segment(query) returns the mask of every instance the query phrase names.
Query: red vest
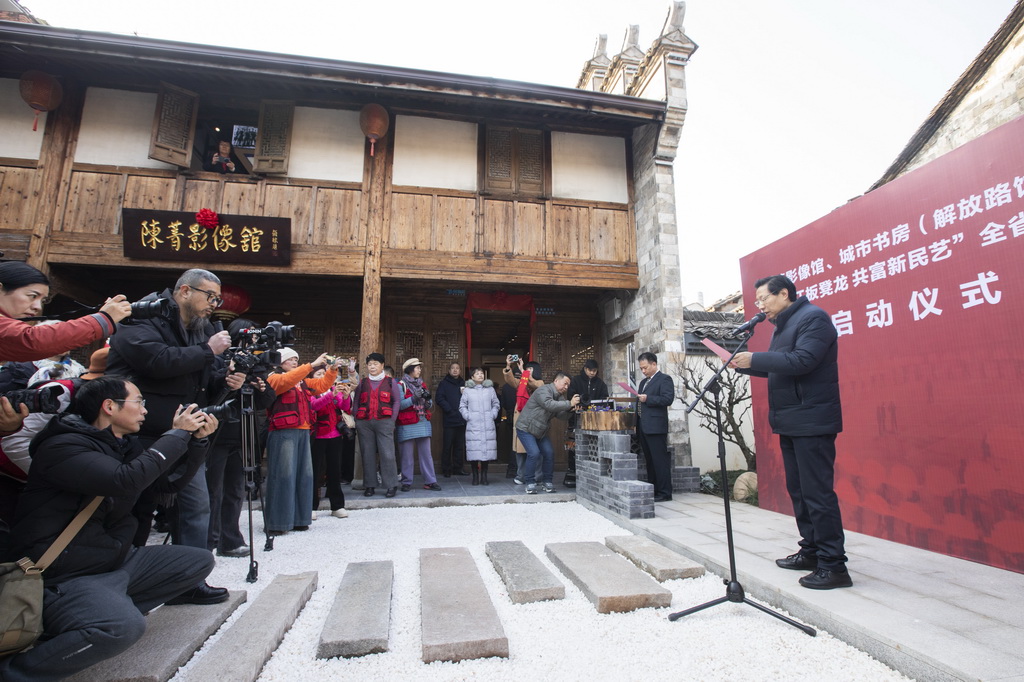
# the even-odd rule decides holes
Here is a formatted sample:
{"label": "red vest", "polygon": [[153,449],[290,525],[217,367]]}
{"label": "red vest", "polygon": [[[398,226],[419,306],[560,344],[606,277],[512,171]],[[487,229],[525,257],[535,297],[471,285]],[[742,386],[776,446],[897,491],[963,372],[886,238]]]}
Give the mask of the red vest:
{"label": "red vest", "polygon": [[386,377],[387,380],[382,380],[375,390],[368,378],[363,378],[357,389],[357,405],[356,418],[360,420],[371,420],[390,419],[393,415],[393,407],[392,403],[397,381],[393,378]]}
{"label": "red vest", "polygon": [[270,431],[277,430],[303,428],[311,425],[310,394],[302,382],[279,396],[267,411],[268,419],[268,427]]}

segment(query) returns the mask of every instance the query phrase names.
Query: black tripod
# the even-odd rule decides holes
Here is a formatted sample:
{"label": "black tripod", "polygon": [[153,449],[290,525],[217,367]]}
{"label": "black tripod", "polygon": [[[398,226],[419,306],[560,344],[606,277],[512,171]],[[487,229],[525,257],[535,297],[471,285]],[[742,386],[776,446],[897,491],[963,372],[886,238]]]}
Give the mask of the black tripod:
{"label": "black tripod", "polygon": [[[252,583],[258,579],[258,563],[254,558],[253,497],[258,491],[265,530],[266,526],[265,504],[263,497],[262,486],[258,485],[259,469],[259,436],[256,426],[254,403],[254,390],[252,384],[246,383],[240,388],[241,426],[241,452],[245,477],[245,486],[247,501],[250,564],[246,581]],[[264,551],[273,551],[273,538],[267,530]]]}
{"label": "black tripod", "polygon": [[799,629],[811,636],[816,636],[816,630],[810,626],[804,625],[747,598],[743,587],[737,579],[734,542],[732,528],[729,485],[728,485],[720,399],[721,388],[719,378],[740,349],[742,349],[750,335],[739,345],[722,367],[707,383],[704,388],[686,409],[687,415],[696,407],[706,392],[713,393],[718,439],[718,453],[721,470],[730,574],[729,579],[722,582],[726,585],[726,594],[722,597],[668,616],[669,620],[673,621],[688,615],[726,602],[745,603],[762,611]]}

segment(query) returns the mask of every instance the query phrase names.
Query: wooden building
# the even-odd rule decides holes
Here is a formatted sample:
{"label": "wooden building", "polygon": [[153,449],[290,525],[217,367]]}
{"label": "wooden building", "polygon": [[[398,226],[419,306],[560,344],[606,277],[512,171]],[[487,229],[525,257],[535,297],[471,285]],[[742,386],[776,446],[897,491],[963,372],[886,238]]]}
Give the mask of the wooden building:
{"label": "wooden building", "polygon": [[[346,356],[382,350],[396,368],[413,355],[424,360],[427,382],[435,386],[452,361],[500,370],[506,353],[531,354],[549,372],[561,368],[576,374],[585,358],[596,357],[609,381],[624,380],[637,352],[683,353],[672,164],[685,109],[684,65],[696,46],[682,33],[682,2],[651,49],[640,51],[632,31],[620,59],[605,56],[602,42],[576,89],[91,32],[0,19],[0,250],[49,272],[56,294],[93,304],[118,291],[135,298],[169,286],[188,267],[206,267],[253,299],[247,318],[297,325],[299,356],[309,359],[324,350]],[[232,140],[235,173],[223,173],[209,161],[220,139]],[[678,464],[689,465],[685,428],[673,436]],[[221,221],[207,232],[193,217],[206,208]],[[387,129],[374,143],[366,135],[376,126]]]}

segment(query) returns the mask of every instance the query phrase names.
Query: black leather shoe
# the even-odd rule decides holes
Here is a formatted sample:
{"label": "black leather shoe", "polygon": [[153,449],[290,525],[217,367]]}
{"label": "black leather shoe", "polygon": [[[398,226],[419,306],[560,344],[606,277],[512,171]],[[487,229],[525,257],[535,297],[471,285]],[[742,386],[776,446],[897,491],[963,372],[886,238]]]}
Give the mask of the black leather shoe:
{"label": "black leather shoe", "polygon": [[388,488],[385,494],[386,499],[387,498],[392,498],[396,496],[398,489],[397,487],[391,487],[393,488]]}
{"label": "black leather shoe", "polygon": [[660,502],[671,501],[672,497],[667,495],[659,494],[654,496],[654,502]]}
{"label": "black leather shoe", "polygon": [[230,595],[226,588],[210,586],[204,582],[198,586],[166,602],[166,604],[171,605],[193,604],[196,605],[210,605],[220,603],[226,601]]}
{"label": "black leather shoe", "polygon": [[400,487],[401,492],[409,492],[411,489],[411,484],[402,484],[401,489]]}
{"label": "black leather shoe", "polygon": [[781,568],[792,570],[809,571],[813,571],[817,569],[818,563],[816,556],[800,553],[796,553],[775,561],[776,565]]}
{"label": "black leather shoe", "polygon": [[229,557],[248,557],[250,552],[250,546],[244,544],[234,548],[225,550],[217,550],[218,556]]}
{"label": "black leather shoe", "polygon": [[364,492],[364,497],[370,497],[374,496],[376,490],[372,487],[367,487]]}
{"label": "black leather shoe", "polygon": [[466,471],[461,469],[453,472],[453,475],[458,476],[468,476],[469,474],[470,473]]}
{"label": "black leather shoe", "polygon": [[848,571],[839,571],[822,568],[818,568],[815,572],[803,577],[799,579],[799,583],[803,586],[810,589],[825,590],[847,587],[851,587],[853,583]]}

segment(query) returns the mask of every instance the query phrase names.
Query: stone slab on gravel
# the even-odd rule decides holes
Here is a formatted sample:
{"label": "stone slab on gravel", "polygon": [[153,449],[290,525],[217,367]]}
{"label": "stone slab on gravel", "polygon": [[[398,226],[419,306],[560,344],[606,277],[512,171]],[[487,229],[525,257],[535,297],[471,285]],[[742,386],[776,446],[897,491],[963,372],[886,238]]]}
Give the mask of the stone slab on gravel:
{"label": "stone slab on gravel", "polygon": [[315,571],[292,575],[278,575],[259,595],[247,609],[188,672],[184,679],[196,682],[251,682],[257,678],[266,662],[271,656],[316,588],[318,575]]}
{"label": "stone slab on gravel", "polygon": [[486,543],[485,550],[495,569],[505,585],[512,602],[518,604],[549,600],[565,599],[565,586],[537,557],[522,541],[500,541]]}
{"label": "stone slab on gravel", "polygon": [[476,564],[467,548],[420,548],[422,661],[426,663],[437,661],[456,661],[492,657],[509,657],[508,641],[501,623]]}
{"label": "stone slab on gravel", "polygon": [[317,654],[317,658],[354,657],[388,651],[394,566],[392,561],[350,562],[347,567],[332,608],[321,633]]}
{"label": "stone slab on gravel", "polygon": [[162,606],[146,616],[146,631],[141,639],[121,654],[90,667],[66,679],[70,682],[164,682],[170,679],[246,599],[246,591],[230,591],[228,601],[213,605],[188,605]]}
{"label": "stone slab on gravel", "polygon": [[694,578],[704,575],[705,567],[647,538],[634,535],[626,536],[609,536],[604,539],[607,547],[625,557],[660,582],[673,579]]}
{"label": "stone slab on gravel", "polygon": [[600,542],[567,542],[546,544],[545,551],[548,557],[585,595],[594,605],[599,613],[626,612],[649,607],[666,607],[671,604],[672,593],[659,585],[649,576]]}

